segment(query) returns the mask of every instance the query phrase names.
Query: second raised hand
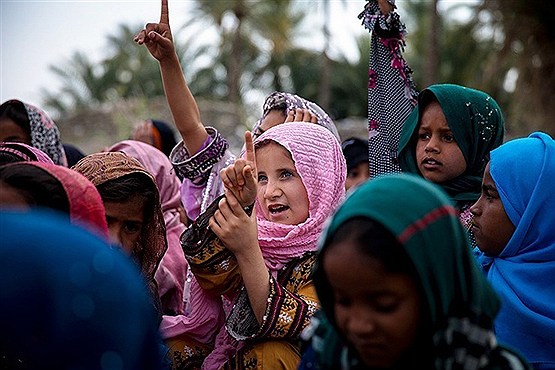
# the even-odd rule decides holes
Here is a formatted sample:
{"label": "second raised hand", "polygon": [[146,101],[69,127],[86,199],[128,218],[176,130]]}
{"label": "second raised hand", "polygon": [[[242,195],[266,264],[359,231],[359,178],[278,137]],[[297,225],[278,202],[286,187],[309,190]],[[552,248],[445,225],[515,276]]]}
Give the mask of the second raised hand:
{"label": "second raised hand", "polygon": [[224,185],[227,190],[233,193],[240,203],[242,207],[247,207],[253,205],[256,199],[257,189],[257,180],[256,161],[252,135],[248,130],[245,134],[245,155],[243,158],[239,158],[231,165],[221,170],[220,175]]}
{"label": "second raised hand", "polygon": [[242,204],[244,208],[251,205],[256,201],[258,179],[257,174],[256,157],[252,134],[250,131],[246,131],[244,136],[245,140],[245,153],[246,165],[243,169],[242,174],[245,182],[243,186],[245,195],[245,199],[246,203]]}

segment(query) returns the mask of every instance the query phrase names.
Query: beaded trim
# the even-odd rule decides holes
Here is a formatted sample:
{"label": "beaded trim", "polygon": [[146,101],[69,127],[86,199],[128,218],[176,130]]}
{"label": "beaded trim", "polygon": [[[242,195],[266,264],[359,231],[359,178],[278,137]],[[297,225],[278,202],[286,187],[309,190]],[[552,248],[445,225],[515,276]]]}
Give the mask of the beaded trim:
{"label": "beaded trim", "polygon": [[182,163],[174,163],[174,167],[178,176],[182,179],[186,178],[196,185],[202,185],[206,184],[210,175],[213,166],[221,160],[229,145],[227,141],[218,131],[211,127],[206,127],[207,134],[212,137],[211,142],[203,149],[191,157],[185,155]]}

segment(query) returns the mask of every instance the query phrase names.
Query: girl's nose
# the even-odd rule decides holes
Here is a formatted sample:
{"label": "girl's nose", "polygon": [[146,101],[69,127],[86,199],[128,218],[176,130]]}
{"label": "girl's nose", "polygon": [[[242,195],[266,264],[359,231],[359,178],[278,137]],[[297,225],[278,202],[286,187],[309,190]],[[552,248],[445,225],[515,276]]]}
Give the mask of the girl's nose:
{"label": "girl's nose", "polygon": [[427,143],[425,149],[426,152],[433,152],[437,153],[440,151],[439,148],[439,142],[432,134],[432,136],[428,142]]}
{"label": "girl's nose", "polygon": [[370,314],[365,310],[361,311],[354,308],[353,309],[349,316],[348,329],[351,333],[361,335],[367,335],[375,330],[376,328],[375,320],[373,319],[371,314]]}
{"label": "girl's nose", "polygon": [[481,211],[479,205],[480,202],[482,198],[482,196],[480,196],[480,198],[470,207],[470,211],[473,216],[477,216],[480,215]]}
{"label": "girl's nose", "polygon": [[281,194],[281,189],[278,184],[274,181],[268,181],[268,182],[265,189],[264,195],[266,199],[273,199],[279,197]]}
{"label": "girl's nose", "polygon": [[109,226],[109,235],[111,244],[120,248],[123,246],[122,241],[120,237],[119,230],[117,227],[113,226]]}

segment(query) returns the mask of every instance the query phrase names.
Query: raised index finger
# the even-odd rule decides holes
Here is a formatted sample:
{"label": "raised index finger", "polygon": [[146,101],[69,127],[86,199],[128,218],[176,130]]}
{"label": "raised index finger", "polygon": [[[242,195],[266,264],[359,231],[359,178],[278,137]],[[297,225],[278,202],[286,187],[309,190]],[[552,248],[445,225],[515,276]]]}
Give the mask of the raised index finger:
{"label": "raised index finger", "polygon": [[161,0],[161,12],[160,21],[159,23],[165,24],[169,24],[169,19],[168,4],[168,0]]}
{"label": "raised index finger", "polygon": [[256,169],[256,162],[254,146],[253,141],[252,134],[250,131],[246,131],[245,134],[245,147],[246,153],[245,158],[252,169]]}

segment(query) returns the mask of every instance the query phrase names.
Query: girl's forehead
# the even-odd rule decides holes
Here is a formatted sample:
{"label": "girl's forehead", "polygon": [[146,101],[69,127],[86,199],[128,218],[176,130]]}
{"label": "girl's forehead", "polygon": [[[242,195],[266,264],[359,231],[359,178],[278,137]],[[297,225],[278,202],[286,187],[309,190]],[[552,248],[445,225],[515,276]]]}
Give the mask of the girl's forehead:
{"label": "girl's forehead", "polygon": [[268,140],[261,143],[255,147],[256,159],[257,163],[261,155],[263,159],[270,158],[276,158],[280,156],[286,155],[290,160],[293,160],[292,153],[285,147],[279,143],[272,140]]}

